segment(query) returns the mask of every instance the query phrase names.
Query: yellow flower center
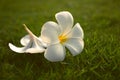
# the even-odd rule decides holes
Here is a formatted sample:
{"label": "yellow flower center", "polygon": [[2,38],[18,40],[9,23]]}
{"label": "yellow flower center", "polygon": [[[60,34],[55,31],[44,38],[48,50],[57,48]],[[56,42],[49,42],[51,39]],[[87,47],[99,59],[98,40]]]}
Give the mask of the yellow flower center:
{"label": "yellow flower center", "polygon": [[67,39],[67,36],[63,34],[59,36],[60,43],[64,43]]}

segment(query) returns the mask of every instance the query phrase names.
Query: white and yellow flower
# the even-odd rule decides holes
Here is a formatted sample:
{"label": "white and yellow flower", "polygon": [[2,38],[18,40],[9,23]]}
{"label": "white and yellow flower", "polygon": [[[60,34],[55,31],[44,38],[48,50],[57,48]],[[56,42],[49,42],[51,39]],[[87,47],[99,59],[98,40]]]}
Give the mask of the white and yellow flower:
{"label": "white and yellow flower", "polygon": [[25,28],[28,33],[28,35],[27,35],[20,40],[21,44],[25,47],[17,47],[10,43],[9,44],[10,49],[14,51],[14,52],[21,53],[41,53],[45,52],[44,55],[46,59],[52,62],[61,61],[63,61],[65,57],[66,53],[65,48],[66,46],[73,56],[80,54],[84,47],[84,43],[83,39],[84,35],[83,31],[79,23],[75,24],[73,28],[73,24],[74,22],[73,17],[70,12],[65,11],[64,11],[57,13],[55,16],[55,17],[58,23],[51,21],[45,23],[42,28],[41,35],[40,37],[36,37],[26,26],[24,23]]}
{"label": "white and yellow flower", "polygon": [[79,23],[75,24],[74,28],[73,25],[73,23],[74,21],[72,16],[71,13],[70,13],[66,11],[64,11],[57,13],[55,16],[55,17],[58,23],[51,21],[45,23],[42,28],[41,35],[41,39],[48,45],[46,50],[45,51],[44,55],[46,59],[53,62],[58,61],[63,61],[65,57],[66,51],[65,52],[65,47],[68,48],[73,56],[78,55],[82,51],[84,47],[84,43],[83,39],[84,35],[83,31]]}
{"label": "white and yellow flower", "polygon": [[42,42],[41,38],[36,37],[26,26],[24,23],[25,28],[29,35],[27,35],[20,40],[21,44],[25,47],[17,47],[10,43],[9,44],[10,49],[14,51],[14,52],[21,53],[43,53],[45,50],[44,45],[46,44]]}

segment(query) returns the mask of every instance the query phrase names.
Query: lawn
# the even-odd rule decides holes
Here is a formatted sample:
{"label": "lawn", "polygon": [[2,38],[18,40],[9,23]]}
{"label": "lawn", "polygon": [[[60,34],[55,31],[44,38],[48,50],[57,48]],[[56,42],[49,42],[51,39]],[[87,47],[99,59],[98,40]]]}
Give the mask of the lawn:
{"label": "lawn", "polygon": [[[119,80],[120,78],[120,6],[120,1],[118,0],[48,0],[0,0],[0,80]],[[17,46],[21,46],[19,42],[20,38],[27,34],[22,25],[22,24],[26,24],[32,32],[39,36],[42,25],[47,21],[56,21],[54,16],[57,12],[61,11],[65,11],[66,10],[70,12],[71,12],[74,18],[75,23],[79,22],[81,25],[84,31],[84,37],[85,45],[84,49],[82,53],[74,57],[73,57],[69,51],[67,51],[66,57],[64,61],[62,62],[50,62],[45,59],[43,54],[19,54],[14,52],[9,49],[8,45],[9,41]]]}

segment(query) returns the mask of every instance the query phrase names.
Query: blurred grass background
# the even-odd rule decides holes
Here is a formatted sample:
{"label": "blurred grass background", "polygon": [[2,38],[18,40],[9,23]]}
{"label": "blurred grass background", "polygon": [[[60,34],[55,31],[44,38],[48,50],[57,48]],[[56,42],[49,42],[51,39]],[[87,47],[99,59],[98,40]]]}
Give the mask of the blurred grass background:
{"label": "blurred grass background", "polygon": [[[120,6],[120,1],[118,0],[0,0],[0,80],[119,80],[120,78]],[[80,55],[73,57],[67,50],[67,54],[65,59],[64,62],[51,63],[44,58],[43,54],[18,54],[13,52],[9,49],[8,45],[9,41],[17,46],[21,46],[19,42],[20,38],[27,34],[22,25],[24,23],[28,26],[30,30],[38,36],[40,35],[40,31],[43,24],[47,21],[51,20],[56,21],[54,17],[55,13],[59,12],[60,11],[66,11],[64,10],[70,11],[72,14],[74,18],[75,22],[79,22],[84,30],[85,36],[84,40],[85,42],[85,47],[83,51]]]}

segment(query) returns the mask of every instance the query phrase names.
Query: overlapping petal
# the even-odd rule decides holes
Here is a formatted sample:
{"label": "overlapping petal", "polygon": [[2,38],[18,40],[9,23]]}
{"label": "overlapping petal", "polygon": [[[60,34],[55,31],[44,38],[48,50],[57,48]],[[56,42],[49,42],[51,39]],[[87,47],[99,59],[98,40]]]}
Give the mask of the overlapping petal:
{"label": "overlapping petal", "polygon": [[62,31],[60,32],[64,33],[68,33],[72,28],[73,24],[74,20],[73,22],[73,17],[69,12],[65,11],[61,12],[60,12],[55,15],[57,21],[59,25],[59,28],[60,26]]}
{"label": "overlapping petal", "polygon": [[73,28],[69,34],[68,33],[69,38],[79,38],[83,39],[84,37],[84,33],[82,28],[81,27],[79,23],[77,23]]}
{"label": "overlapping petal", "polygon": [[10,43],[9,44],[10,49],[14,51],[14,52],[23,53],[39,53],[37,52],[41,53],[45,51],[44,47],[43,49],[44,45],[43,47],[41,40],[34,35],[26,26],[25,24],[24,24],[26,31],[30,34],[28,35],[27,35],[21,39],[20,43],[21,41],[21,44],[25,47],[17,47]]}
{"label": "overlapping petal", "polygon": [[58,43],[58,44],[51,45],[47,47],[47,50],[46,50],[44,55],[46,59],[52,62],[61,61],[63,61],[65,57],[65,49],[62,45]]}
{"label": "overlapping petal", "polygon": [[50,21],[48,22],[47,22],[43,25],[41,33],[41,38],[42,38],[44,42],[49,43],[55,43],[59,41],[58,38],[59,31],[58,30],[59,27],[57,26],[59,25],[54,22]]}
{"label": "overlapping petal", "polygon": [[10,49],[14,51],[14,52],[21,53],[41,53],[45,51],[45,49],[39,45],[35,43],[33,42],[35,41],[31,41],[24,47],[17,47],[10,43],[9,44]]}
{"label": "overlapping petal", "polygon": [[25,35],[25,36],[21,38],[20,43],[24,46],[25,46],[29,43],[30,39],[30,35]]}
{"label": "overlapping petal", "polygon": [[68,40],[67,41],[65,44],[65,45],[70,51],[73,56],[80,54],[80,53],[83,49],[84,47],[84,43],[82,39],[78,38],[72,38]]}

